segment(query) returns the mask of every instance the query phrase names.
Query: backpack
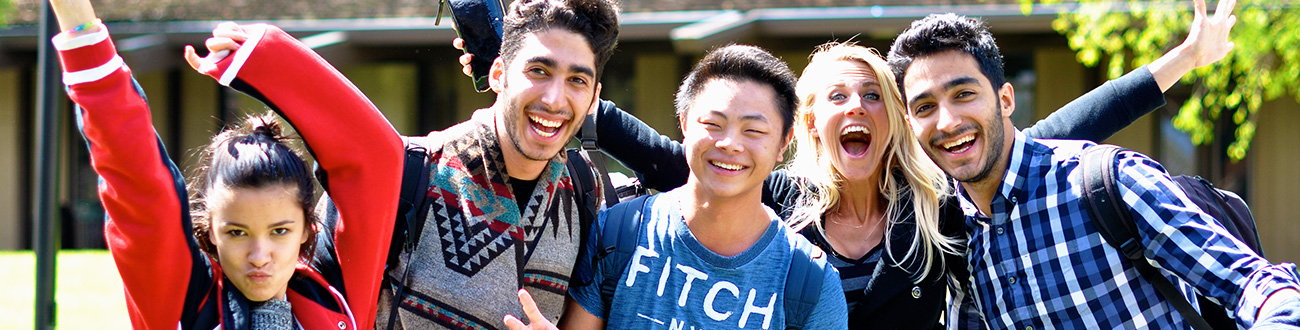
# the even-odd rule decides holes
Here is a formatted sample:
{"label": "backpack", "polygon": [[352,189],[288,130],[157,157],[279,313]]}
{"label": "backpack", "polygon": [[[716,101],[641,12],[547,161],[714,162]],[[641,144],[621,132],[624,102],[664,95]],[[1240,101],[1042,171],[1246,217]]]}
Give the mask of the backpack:
{"label": "backpack", "polygon": [[[615,187],[612,183],[605,162],[605,154],[598,149],[596,133],[596,119],[594,113],[585,119],[580,131],[581,147],[564,150],[568,155],[566,165],[570,174],[576,201],[580,205],[578,215],[580,233],[588,233],[600,210],[624,200],[647,194],[647,190],[635,181]],[[403,137],[406,148],[397,216],[387,259],[387,267],[396,267],[402,254],[411,254],[418,243],[431,205],[427,197],[431,172],[429,150],[441,145],[444,132],[436,132],[424,137],[418,136]],[[406,285],[396,285],[391,306],[394,310],[389,313],[388,329],[393,328],[399,302],[405,291]],[[408,266],[399,281],[405,284],[412,268]],[[583,237],[580,241],[579,251],[583,250],[587,240]]]}
{"label": "backpack", "polygon": [[[1173,283],[1159,273],[1144,257],[1135,225],[1119,193],[1116,172],[1118,154],[1125,149],[1112,145],[1097,145],[1085,149],[1081,160],[1083,169],[1083,197],[1086,207],[1102,237],[1135,265],[1141,275],[1153,284],[1159,293],[1168,300],[1193,328],[1198,330],[1219,329],[1237,329],[1235,321],[1227,315],[1226,310],[1203,296],[1196,295],[1202,310],[1199,315]],[[1172,179],[1193,203],[1227,229],[1233,236],[1247,245],[1256,253],[1263,256],[1254,219],[1244,201],[1236,194],[1225,190],[1214,188],[1210,182],[1198,176],[1192,177],[1181,175]]]}
{"label": "backpack", "polygon": [[[598,262],[608,262],[614,265],[611,269],[621,270],[626,269],[635,250],[640,236],[645,230],[643,224],[650,213],[645,208],[657,195],[638,197],[632,200],[608,208],[604,227],[596,228],[600,233],[598,240],[598,248],[590,261],[593,266]],[[824,280],[822,268],[814,264],[812,255],[802,246],[795,246],[792,250],[793,254],[785,282],[783,298],[786,329],[800,329],[806,324],[819,298]],[[613,297],[621,275],[615,275],[589,281],[599,283],[602,298],[606,311],[610,310]],[[811,244],[801,239],[798,244]]]}

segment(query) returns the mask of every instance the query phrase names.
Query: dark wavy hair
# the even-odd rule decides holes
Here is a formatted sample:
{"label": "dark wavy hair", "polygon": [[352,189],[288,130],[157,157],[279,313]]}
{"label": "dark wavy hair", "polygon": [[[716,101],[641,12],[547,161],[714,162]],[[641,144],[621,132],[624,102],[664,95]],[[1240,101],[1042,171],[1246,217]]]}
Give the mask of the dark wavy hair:
{"label": "dark wavy hair", "polygon": [[999,89],[1005,82],[1003,59],[992,35],[983,21],[950,13],[944,14],[932,14],[922,19],[912,22],[911,26],[897,37],[891,47],[887,60],[896,78],[896,82],[906,98],[906,92],[903,88],[904,78],[912,62],[917,58],[951,50],[958,50],[972,56],[978,64],[981,72],[991,84],[994,90]]}
{"label": "dark wavy hair", "polygon": [[595,56],[595,70],[598,78],[614,50],[619,33],[618,17],[619,13],[618,4],[611,0],[517,0],[510,5],[504,18],[503,37],[500,53],[501,58],[508,63],[513,60],[527,34],[541,32],[554,28],[564,29],[584,36]]}
{"label": "dark wavy hair", "polygon": [[[317,239],[321,226],[313,211],[315,188],[313,178],[299,150],[290,144],[297,139],[284,132],[283,125],[271,111],[258,115],[250,115],[240,123],[221,131],[200,153],[200,164],[189,181],[191,215],[194,235],[201,249],[211,257],[217,258],[216,250],[209,239],[212,229],[206,195],[213,187],[246,188],[260,188],[286,185],[297,188],[297,203],[303,210],[306,241],[300,246],[299,260],[308,261],[313,259]],[[237,148],[237,146],[252,146],[255,148]]]}
{"label": "dark wavy hair", "polygon": [[764,49],[755,46],[732,44],[715,49],[698,62],[683,81],[675,95],[675,107],[677,116],[681,119],[706,83],[716,79],[730,79],[736,81],[750,81],[771,87],[775,93],[779,113],[783,121],[782,138],[790,134],[798,99],[795,91],[796,77],[787,64]]}

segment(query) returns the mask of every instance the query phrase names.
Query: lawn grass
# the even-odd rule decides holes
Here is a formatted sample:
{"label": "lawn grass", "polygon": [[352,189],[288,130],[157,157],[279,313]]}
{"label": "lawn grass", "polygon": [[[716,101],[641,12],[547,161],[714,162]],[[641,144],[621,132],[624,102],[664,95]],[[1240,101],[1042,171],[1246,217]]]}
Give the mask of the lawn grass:
{"label": "lawn grass", "polygon": [[[56,298],[57,310],[56,318],[58,329],[130,329],[129,317],[126,312],[122,283],[109,253],[104,250],[70,250],[60,252],[57,262]],[[35,257],[31,251],[0,251],[0,329],[34,329]]]}

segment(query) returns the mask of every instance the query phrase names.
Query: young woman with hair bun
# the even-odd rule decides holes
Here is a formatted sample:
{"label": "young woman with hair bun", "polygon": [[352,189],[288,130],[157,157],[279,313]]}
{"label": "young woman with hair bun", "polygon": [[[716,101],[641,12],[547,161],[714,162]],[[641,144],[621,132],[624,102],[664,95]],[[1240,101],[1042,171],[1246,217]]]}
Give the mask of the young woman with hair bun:
{"label": "young woman with hair bun", "polygon": [[[98,193],[108,216],[105,229],[108,246],[124,284],[127,306],[134,329],[357,329],[359,324],[343,292],[342,269],[358,260],[370,260],[384,255],[389,232],[366,232],[375,226],[350,226],[348,245],[316,247],[333,233],[318,222],[313,211],[316,188],[313,174],[283,125],[272,112],[251,116],[218,133],[202,151],[200,164],[188,186],[155,133],[145,96],[118,54],[105,26],[97,20],[88,0],[50,0],[63,32],[52,39],[60,55],[69,96],[77,105],[77,121],[90,149],[92,167],[102,177]],[[394,191],[401,174],[401,149],[369,148],[375,131],[394,131],[380,113],[351,85],[325,91],[342,109],[308,109],[290,101],[308,94],[279,97],[287,102],[270,106],[283,114],[330,110],[336,112],[335,119],[306,119],[295,123],[306,144],[320,149],[314,156],[335,190],[348,190],[348,195],[367,196],[366,189]],[[336,231],[343,232],[343,218],[354,223],[386,217],[392,222],[394,201],[375,198],[336,199],[341,218]],[[338,74],[326,65],[318,74]]]}

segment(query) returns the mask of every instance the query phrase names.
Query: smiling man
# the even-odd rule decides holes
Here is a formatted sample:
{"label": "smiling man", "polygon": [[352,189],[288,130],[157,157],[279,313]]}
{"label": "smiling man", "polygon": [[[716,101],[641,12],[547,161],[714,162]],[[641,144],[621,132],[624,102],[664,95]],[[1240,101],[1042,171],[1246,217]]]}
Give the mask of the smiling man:
{"label": "smiling man", "polygon": [[[1009,120],[1015,108],[1014,88],[1003,77],[1002,58],[987,27],[978,20],[945,13],[918,20],[895,40],[888,59],[900,82],[914,131],[930,158],[960,184],[959,196],[966,216],[968,260],[976,303],[991,328],[1002,329],[1185,329],[1191,327],[1168,300],[1184,297],[1163,297],[1129,260],[1103,241],[1081,198],[1081,154],[1092,142],[1061,140],[1035,140],[1018,131]],[[1240,326],[1284,325],[1286,329],[1297,324],[1297,276],[1292,265],[1272,265],[1233,237],[1213,219],[1194,206],[1156,161],[1132,151],[1118,155],[1118,188],[1137,227],[1144,256],[1190,298],[1193,290],[1223,304],[1198,308],[1226,308]],[[1204,14],[1204,3],[1199,4],[1198,21]]]}
{"label": "smiling man", "polygon": [[[784,62],[754,46],[734,45],[713,50],[690,72],[677,93],[676,104],[690,174],[684,186],[659,194],[623,203],[601,212],[587,244],[588,254],[596,260],[580,260],[577,272],[590,272],[595,280],[575,284],[568,290],[575,303],[570,305],[563,327],[571,329],[609,328],[618,329],[684,328],[781,329],[844,329],[848,318],[838,272],[826,262],[824,255],[803,237],[788,229],[772,210],[762,205],[762,184],[781,158],[789,143],[796,100],[793,74]],[[594,249],[607,240],[635,240],[635,250],[624,265]],[[601,237],[617,224],[640,224],[625,237]],[[804,289],[803,294],[814,298],[794,304],[788,286]],[[617,283],[611,292],[601,283]],[[805,306],[797,318],[794,305]]]}
{"label": "smiling man", "polygon": [[471,120],[433,134],[440,143],[430,146],[430,210],[412,253],[401,253],[397,264],[389,268],[381,291],[375,326],[386,329],[393,314],[401,328],[427,329],[431,328],[476,329],[500,327],[502,315],[523,313],[515,292],[527,288],[536,298],[538,307],[550,315],[561,315],[568,282],[583,234],[579,226],[578,209],[562,150],[581,125],[599,95],[598,75],[613,51],[618,33],[617,6],[608,0],[519,0],[511,4],[507,13],[500,57],[494,61],[489,77],[490,87],[498,96],[490,108],[477,111]]}

